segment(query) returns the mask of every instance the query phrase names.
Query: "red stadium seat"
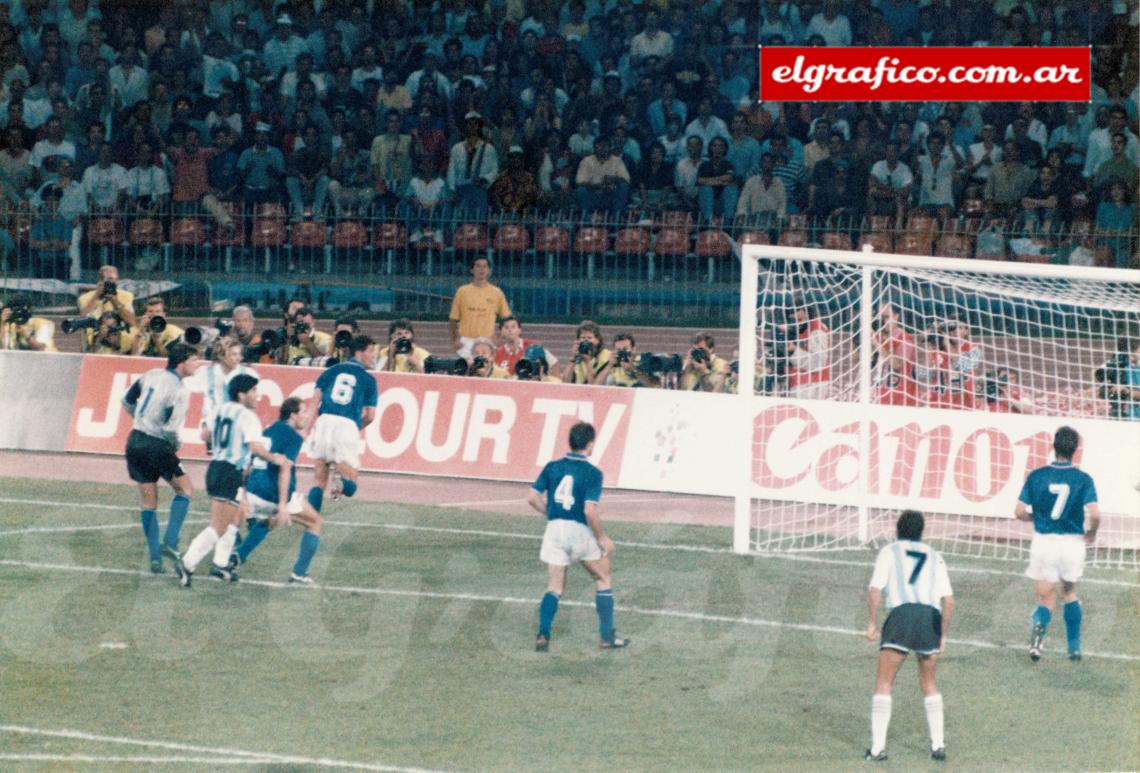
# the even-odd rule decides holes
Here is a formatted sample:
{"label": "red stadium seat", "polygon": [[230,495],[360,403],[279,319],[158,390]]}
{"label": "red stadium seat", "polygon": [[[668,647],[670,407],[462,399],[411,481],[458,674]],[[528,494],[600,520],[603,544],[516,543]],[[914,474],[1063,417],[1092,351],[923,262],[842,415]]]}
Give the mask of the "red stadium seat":
{"label": "red stadium seat", "polygon": [[770,241],[769,234],[765,231],[751,231],[743,233],[740,239],[740,244],[769,245]]}
{"label": "red stadium seat", "polygon": [[281,246],[285,241],[285,226],[283,221],[275,219],[254,220],[251,236],[251,245],[258,247],[274,247]]}
{"label": "red stadium seat", "polygon": [[493,240],[493,248],[499,253],[523,253],[529,248],[530,236],[527,228],[517,224],[503,224],[496,230]]}
{"label": "red stadium seat", "polygon": [[845,232],[833,232],[829,231],[822,234],[821,241],[822,247],[826,249],[837,250],[852,250],[851,235]]}
{"label": "red stadium seat", "polygon": [[129,242],[135,246],[161,246],[164,242],[164,234],[162,224],[159,220],[151,218],[139,218],[132,223],[129,230]]}
{"label": "red stadium seat", "polygon": [[643,228],[632,227],[620,230],[615,237],[613,250],[616,254],[626,256],[644,256],[649,252],[650,244],[650,235],[647,230]]}
{"label": "red stadium seat", "polygon": [[290,237],[290,244],[296,248],[320,248],[325,246],[326,240],[325,227],[321,224],[310,221],[297,222],[292,227]]}
{"label": "red stadium seat", "polygon": [[904,233],[896,240],[895,247],[895,251],[900,254],[917,255],[929,256],[931,254],[932,240],[929,234],[913,233]]}
{"label": "red stadium seat", "polygon": [[86,236],[89,244],[101,246],[118,246],[124,241],[124,230],[120,220],[112,218],[93,218],[87,223]]}
{"label": "red stadium seat", "polygon": [[678,228],[671,228],[660,231],[657,235],[653,247],[654,252],[657,256],[668,257],[684,257],[690,253],[690,243],[688,231]]}
{"label": "red stadium seat", "polygon": [[929,235],[932,239],[939,233],[939,224],[937,218],[921,213],[913,213],[908,216],[906,227],[908,233]]}
{"label": "red stadium seat", "polygon": [[806,230],[810,225],[810,215],[803,213],[794,213],[787,216],[786,228],[789,230]]}
{"label": "red stadium seat", "polygon": [[404,224],[392,222],[380,222],[374,227],[372,235],[372,245],[377,249],[388,250],[406,248],[408,239]]}
{"label": "red stadium seat", "polygon": [[694,229],[694,224],[692,214],[687,211],[679,210],[669,210],[661,213],[657,220],[657,225],[663,229],[679,229],[686,233],[690,233]]}
{"label": "red stadium seat", "polygon": [[284,205],[278,202],[265,202],[267,203],[256,204],[254,212],[254,219],[261,220],[271,219],[284,221],[286,218],[286,211]]}
{"label": "red stadium seat", "polygon": [[355,221],[340,221],[334,226],[332,238],[332,245],[338,249],[360,249],[366,245],[368,240],[368,232],[364,225]]}
{"label": "red stadium seat", "polygon": [[171,223],[170,240],[173,246],[202,246],[205,242],[205,230],[201,221],[195,218],[178,218]]}
{"label": "red stadium seat", "polygon": [[778,244],[782,246],[795,247],[805,247],[808,243],[808,235],[806,231],[800,230],[785,230],[780,235]]}
{"label": "red stadium seat", "polygon": [[602,254],[608,249],[609,241],[606,229],[598,227],[584,227],[577,229],[574,240],[574,252],[580,254]]}
{"label": "red stadium seat", "polygon": [[972,257],[972,245],[970,237],[964,234],[952,233],[946,233],[939,239],[937,250],[937,255],[942,257],[957,258],[968,258]]}
{"label": "red stadium seat", "polygon": [[695,251],[696,255],[703,257],[720,258],[729,256],[731,252],[731,244],[728,236],[724,231],[716,230],[706,230],[698,233],[696,238]]}
{"label": "red stadium seat", "polygon": [[568,231],[564,228],[556,226],[539,226],[535,232],[535,251],[543,254],[566,253],[569,249],[570,241]]}
{"label": "red stadium seat", "polygon": [[896,224],[895,216],[891,215],[874,215],[867,218],[867,226],[871,231],[878,232],[887,232],[895,230]]}
{"label": "red stadium seat", "polygon": [[893,238],[890,233],[876,232],[870,233],[864,233],[860,242],[860,248],[866,245],[870,245],[875,252],[882,253],[893,253]]}
{"label": "red stadium seat", "polygon": [[459,225],[455,230],[453,237],[453,247],[458,252],[481,252],[486,251],[488,244],[487,226],[467,223]]}

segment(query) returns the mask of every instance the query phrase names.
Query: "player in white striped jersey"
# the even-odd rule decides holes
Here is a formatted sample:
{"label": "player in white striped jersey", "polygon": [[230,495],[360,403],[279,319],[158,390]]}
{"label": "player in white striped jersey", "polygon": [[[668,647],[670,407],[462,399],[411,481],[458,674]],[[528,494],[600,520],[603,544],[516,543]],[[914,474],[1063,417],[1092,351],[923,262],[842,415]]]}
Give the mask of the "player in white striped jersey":
{"label": "player in white striped jersey", "polygon": [[937,657],[944,650],[954,603],[951,586],[945,563],[937,552],[921,541],[924,527],[923,514],[906,509],[897,521],[897,541],[883,547],[878,554],[869,587],[869,620],[866,631],[868,640],[873,642],[878,632],[877,616],[884,589],[891,610],[883,626],[871,715],[872,745],[865,753],[865,758],[874,761],[886,761],[885,745],[891,714],[893,682],[908,652],[914,651],[918,659],[919,685],[923,694],[933,760],[945,760],[942,695],[937,690],[935,673]]}
{"label": "player in white striped jersey", "polygon": [[175,568],[181,585],[189,588],[193,572],[200,560],[213,549],[214,557],[210,575],[232,582],[237,580],[237,575],[226,567],[233,548],[241,515],[239,503],[241,487],[253,455],[278,466],[280,491],[278,518],[280,523],[290,523],[290,518],[286,508],[292,463],[284,455],[270,453],[262,436],[261,425],[254,410],[258,400],[257,379],[246,373],[231,378],[228,389],[231,400],[219,408],[214,417],[210,431],[213,459],[207,470],[206,478],[207,492],[211,498],[211,523],[196,536]]}
{"label": "player in white striped jersey", "polygon": [[214,362],[202,371],[203,399],[202,425],[203,439],[211,426],[214,415],[219,408],[229,401],[227,386],[233,377],[244,374],[259,378],[258,372],[242,364],[244,347],[238,339],[232,336],[222,336],[216,341],[213,348]]}

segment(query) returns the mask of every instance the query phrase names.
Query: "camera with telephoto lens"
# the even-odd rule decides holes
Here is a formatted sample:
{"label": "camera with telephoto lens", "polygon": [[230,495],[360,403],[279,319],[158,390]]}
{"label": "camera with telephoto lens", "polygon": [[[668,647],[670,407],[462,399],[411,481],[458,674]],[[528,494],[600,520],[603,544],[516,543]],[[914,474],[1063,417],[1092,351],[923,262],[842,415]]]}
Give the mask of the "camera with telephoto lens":
{"label": "camera with telephoto lens", "polygon": [[540,380],[547,366],[547,364],[544,359],[536,358],[523,358],[518,361],[515,366],[515,374],[519,380]]}
{"label": "camera with telephoto lens", "polygon": [[81,317],[83,318],[67,319],[63,320],[61,324],[62,331],[66,334],[70,334],[78,330],[94,329],[98,329],[100,325],[100,320],[95,317]]}
{"label": "camera with telephoto lens", "polygon": [[243,362],[257,362],[263,357],[270,354],[281,346],[286,339],[285,327],[276,329],[267,329],[261,332],[258,343],[245,346],[243,354]]}
{"label": "camera with telephoto lens", "polygon": [[615,357],[618,364],[629,362],[632,360],[632,352],[627,349],[622,349],[615,352]]}
{"label": "camera with telephoto lens", "polygon": [[485,368],[489,363],[488,358],[481,356],[477,356],[473,358],[471,369],[474,371],[479,371]]}
{"label": "camera with telephoto lens", "polygon": [[679,354],[667,355],[662,355],[646,352],[640,355],[638,362],[638,370],[650,375],[657,376],[665,374],[680,374],[683,370],[683,359]]}
{"label": "camera with telephoto lens", "polygon": [[215,322],[215,326],[219,336],[227,336],[232,332],[234,327],[233,323],[218,318]]}
{"label": "camera with telephoto lens", "polygon": [[17,326],[22,326],[27,324],[32,315],[30,308],[22,305],[16,306],[6,306],[11,312],[9,322]]}
{"label": "camera with telephoto lens", "polygon": [[318,356],[314,357],[295,357],[290,361],[293,366],[303,366],[321,368],[329,368],[340,363],[339,359],[333,356]]}
{"label": "camera with telephoto lens", "polygon": [[701,347],[696,347],[691,349],[689,354],[690,358],[693,362],[699,362],[709,366],[711,363],[710,353],[705,349]]}
{"label": "camera with telephoto lens", "polygon": [[576,354],[574,361],[579,362],[588,357],[592,357],[594,354],[594,346],[590,341],[584,340],[580,340],[577,345]]}
{"label": "camera with telephoto lens", "polygon": [[458,376],[465,376],[468,371],[468,365],[465,359],[458,357],[442,357],[428,356],[424,361],[424,372],[428,374],[446,374]]}
{"label": "camera with telephoto lens", "polygon": [[407,337],[399,337],[393,343],[395,354],[407,354],[412,352],[414,347],[413,340]]}
{"label": "camera with telephoto lens", "polygon": [[106,298],[115,296],[117,293],[117,283],[112,281],[107,281],[103,283],[103,288],[101,297]]}
{"label": "camera with telephoto lens", "polygon": [[[148,328],[150,332],[160,334],[166,330],[167,324],[166,318],[160,315],[155,315],[149,320]],[[188,340],[188,343],[195,343]]]}
{"label": "camera with telephoto lens", "polygon": [[347,349],[350,345],[353,339],[353,333],[348,330],[340,330],[335,333],[334,338],[334,344],[336,349]]}

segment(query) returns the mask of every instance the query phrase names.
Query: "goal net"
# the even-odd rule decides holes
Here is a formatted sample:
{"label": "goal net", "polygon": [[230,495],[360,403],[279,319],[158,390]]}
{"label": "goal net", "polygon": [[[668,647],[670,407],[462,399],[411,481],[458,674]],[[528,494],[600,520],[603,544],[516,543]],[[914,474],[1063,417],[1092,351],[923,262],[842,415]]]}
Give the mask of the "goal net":
{"label": "goal net", "polygon": [[1078,462],[1096,481],[1102,518],[1092,563],[1136,566],[1140,537],[1140,400],[1132,404],[1120,388],[1140,344],[1140,271],[1131,271],[747,245],[743,246],[739,373],[755,372],[755,390],[739,389],[740,408],[754,419],[741,432],[751,463],[751,479],[737,491],[734,546],[737,551],[786,552],[847,549],[892,539],[898,510],[913,507],[927,515],[926,538],[948,553],[1001,558],[1026,558],[1033,527],[1011,517],[1026,474],[1051,460],[1053,432],[1064,423],[1075,427],[1084,439]]}

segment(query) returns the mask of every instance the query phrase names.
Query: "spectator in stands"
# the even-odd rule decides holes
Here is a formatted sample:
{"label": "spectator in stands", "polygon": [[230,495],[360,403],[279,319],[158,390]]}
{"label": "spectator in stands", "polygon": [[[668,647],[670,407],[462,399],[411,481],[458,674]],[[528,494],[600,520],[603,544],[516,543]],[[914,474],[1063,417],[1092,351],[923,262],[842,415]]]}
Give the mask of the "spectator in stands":
{"label": "spectator in stands", "polygon": [[49,278],[66,279],[69,274],[70,258],[68,252],[72,239],[72,224],[59,213],[59,202],[62,195],[57,187],[49,186],[42,194],[43,207],[38,217],[33,221],[29,236],[30,245],[32,249],[32,265],[33,275],[38,278]]}
{"label": "spectator in stands", "polygon": [[671,34],[661,28],[661,19],[659,11],[651,6],[645,13],[643,30],[632,37],[630,41],[629,51],[630,65],[635,68],[639,68],[647,57],[654,56],[663,61],[669,60],[672,56],[674,48],[674,41]]}
{"label": "spectator in stands", "polygon": [[495,148],[483,139],[484,120],[478,112],[466,112],[464,119],[464,139],[452,146],[447,171],[447,185],[454,199],[455,210],[467,217],[481,218],[487,210],[487,189],[499,173],[499,162]]}
{"label": "spectator in stands", "polygon": [[139,318],[137,331],[133,338],[129,352],[134,356],[159,357],[167,358],[169,346],[183,337],[184,333],[183,329],[168,322],[165,303],[162,297],[157,295],[147,298],[143,316]]}
{"label": "spectator in stands", "polygon": [[118,97],[120,109],[128,109],[138,102],[144,100],[148,97],[148,74],[141,66],[141,61],[134,43],[129,40],[121,45],[121,52],[118,59],[118,64],[110,68],[108,74],[108,81],[112,90]]}
{"label": "spectator in stands", "polygon": [[996,145],[996,128],[991,124],[987,124],[982,127],[981,140],[971,145],[969,149],[969,165],[966,172],[969,182],[983,189],[996,164],[1002,160],[1002,148]]}
{"label": "spectator in stands", "polygon": [[170,186],[165,170],[155,164],[154,149],[149,143],[144,142],[137,146],[137,164],[126,172],[124,190],[131,209],[140,216],[151,217],[161,212],[165,213],[170,194]]}
{"label": "spectator in stands", "polygon": [[328,158],[318,130],[315,125],[310,125],[305,128],[302,138],[302,145],[292,153],[288,160],[285,185],[291,203],[294,222],[299,221],[305,217],[306,205],[310,206],[313,219],[319,222],[323,220],[325,204],[329,189]]}
{"label": "spectator in stands", "polygon": [[695,208],[697,204],[698,189],[697,182],[699,169],[702,162],[704,147],[702,138],[697,135],[689,135],[685,141],[685,156],[677,162],[674,172],[674,186],[682,196],[689,207]]}
{"label": "spectator in stands", "polygon": [[649,103],[646,110],[646,115],[650,129],[655,137],[666,133],[666,129],[671,122],[675,122],[678,127],[686,125],[688,114],[687,105],[676,97],[676,86],[672,80],[665,80],[660,87],[660,97]]}
{"label": "spectator in stands", "polygon": [[1065,107],[1064,122],[1052,130],[1048,142],[1048,150],[1059,150],[1065,164],[1077,170],[1083,169],[1085,160],[1085,153],[1088,143],[1089,130],[1081,121],[1082,114],[1081,109],[1087,110],[1087,106],[1070,104]]}
{"label": "spectator in stands", "polygon": [[411,110],[413,104],[411,96],[406,86],[398,81],[398,71],[393,67],[384,68],[380,86],[378,90],[376,108],[382,110],[395,110],[402,114]]}
{"label": "spectator in stands", "polygon": [[946,154],[944,136],[938,132],[933,132],[927,138],[927,154],[918,157],[917,166],[920,178],[919,205],[944,222],[948,220],[955,205],[953,189],[955,177],[959,169],[953,157]]}
{"label": "spectator in stands", "polygon": [[322,100],[327,92],[327,84],[323,74],[314,70],[314,58],[312,54],[306,51],[298,54],[296,60],[295,68],[281,76],[279,89],[283,96],[290,99],[297,97],[299,85],[310,82],[314,87],[317,98]]}
{"label": "spectator in stands", "polygon": [[209,164],[219,153],[218,148],[200,148],[198,131],[188,130],[185,134],[182,147],[169,148],[169,156],[173,164],[172,198],[175,215],[197,216],[199,206],[211,215],[220,228],[232,233],[233,225],[232,218],[213,193],[209,178]]}
{"label": "spectator in stands", "polygon": [[699,211],[703,222],[710,222],[714,215],[720,216],[729,224],[735,214],[740,193],[740,188],[731,163],[727,160],[728,142],[719,136],[710,141],[708,159],[700,164],[697,178]]}
{"label": "spectator in stands", "polygon": [[205,123],[212,136],[213,129],[223,125],[229,128],[237,138],[241,137],[243,126],[243,120],[235,108],[233,96],[230,92],[223,92],[217,99],[214,106],[205,119]]}
{"label": "spectator in stands", "polygon": [[478,378],[507,379],[512,376],[507,370],[497,365],[495,359],[495,345],[490,339],[479,338],[472,345],[467,376]]}
{"label": "spectator in stands", "polygon": [[713,137],[719,136],[727,142],[731,140],[727,127],[722,119],[713,114],[713,101],[711,97],[703,96],[698,100],[696,117],[686,126],[685,133],[686,137],[695,135],[701,138],[703,147],[707,149]]}
{"label": "spectator in stands", "polygon": [[1110,143],[1112,155],[1098,166],[1092,179],[1093,193],[1100,194],[1107,192],[1111,185],[1118,182],[1127,187],[1137,188],[1137,182],[1140,177],[1140,170],[1134,162],[1127,157],[1127,137],[1122,131],[1111,136]]}
{"label": "spectator in stands", "polygon": [[1125,155],[1133,164],[1140,164],[1140,140],[1126,127],[1127,114],[1123,107],[1115,106],[1109,110],[1108,126],[1091,131],[1088,137],[1088,145],[1083,173],[1085,178],[1092,178],[1102,163],[1112,157],[1111,145],[1113,134],[1123,134],[1126,142]]}
{"label": "spectator in stands", "polygon": [[267,41],[262,50],[262,58],[272,78],[280,78],[285,71],[293,69],[298,56],[308,50],[305,41],[293,32],[293,19],[286,13],[282,13],[276,20],[273,38]]}
{"label": "spectator in stands", "polygon": [[913,185],[913,176],[911,170],[899,160],[899,141],[891,140],[885,145],[885,157],[872,166],[870,172],[866,209],[869,214],[884,214],[893,215],[900,223]]}
{"label": "spectator in stands", "polygon": [[578,206],[584,212],[602,210],[616,218],[624,211],[628,202],[630,177],[627,167],[620,157],[611,155],[611,145],[608,137],[598,137],[594,145],[594,152],[580,161],[575,179]]}
{"label": "spectator in stands", "polygon": [[104,143],[99,149],[99,160],[97,164],[88,168],[83,175],[82,184],[87,196],[91,214],[102,213],[117,213],[125,197],[127,178],[126,169],[113,161],[113,149],[110,143]]}
{"label": "spectator in stands", "polygon": [[0,194],[4,203],[10,206],[19,204],[23,201],[26,191],[34,176],[34,171],[29,162],[31,154],[22,144],[22,133],[17,129],[7,129],[5,133],[5,145],[0,151]]}
{"label": "spectator in stands", "polygon": [[[409,181],[398,208],[399,216],[408,222],[409,239],[413,244],[432,236],[437,231],[442,233],[442,227],[450,220],[450,206],[447,200],[447,190],[446,183],[434,166],[434,161],[428,156],[417,157],[417,167],[416,172]],[[432,238],[437,242],[442,240]]]}
{"label": "spectator in stands", "polygon": [[819,316],[813,304],[798,296],[794,301],[795,328],[787,346],[789,355],[787,370],[789,395],[793,397],[815,399],[826,399],[831,391],[830,362],[833,356],[830,329]]}
{"label": "spectator in stands", "polygon": [[370,204],[375,192],[371,170],[369,151],[361,146],[357,139],[358,133],[349,126],[342,134],[342,146],[335,152],[330,172],[329,191],[333,201],[337,218],[356,216],[366,211]]}
{"label": "spectator in stands", "polygon": [[281,150],[274,146],[269,145],[270,125],[260,121],[255,127],[255,140],[254,145],[244,150],[239,157],[237,169],[244,175],[243,197],[248,205],[280,201],[281,182],[285,175],[285,162]]}
{"label": "spectator in stands", "polygon": [[1029,233],[1050,233],[1054,226],[1068,219],[1066,215],[1071,192],[1064,180],[1058,177],[1053,167],[1046,165],[1041,168],[1037,177],[1021,200],[1022,218],[1025,230]]}
{"label": "spectator in stands", "polygon": [[842,6],[840,0],[824,0],[822,11],[812,16],[805,31],[806,36],[819,35],[824,41],[827,46],[849,46],[852,42],[852,30],[848,19],[841,11]]}
{"label": "spectator in stands", "polygon": [[776,132],[771,137],[768,144],[768,152],[773,156],[775,163],[773,170],[773,175],[782,182],[785,190],[786,209],[788,213],[794,213],[799,211],[799,187],[804,177],[802,162],[796,155],[790,144],[788,136],[781,132]]}
{"label": "spectator in stands", "polygon": [[540,146],[541,160],[539,164],[538,184],[550,209],[561,212],[569,210],[574,206],[575,195],[572,187],[576,170],[576,164],[572,153],[565,146],[559,132],[551,130],[542,136]]}
{"label": "spectator in stands", "polygon": [[415,334],[413,324],[404,318],[390,322],[388,330],[389,344],[380,356],[376,368],[380,371],[403,373],[424,373],[424,360],[431,356],[429,351],[415,344]]}
{"label": "spectator in stands", "polygon": [[567,140],[567,147],[579,160],[593,153],[596,138],[593,127],[593,122],[589,117],[583,116],[578,119],[576,131]]}
{"label": "spectator in stands", "polygon": [[591,320],[584,320],[578,326],[574,343],[572,347],[569,360],[562,370],[561,380],[566,383],[583,384],[597,384],[604,375],[605,366],[612,360],[612,352],[604,347],[601,328]]}
{"label": "spectator in stands", "polygon": [[812,129],[812,141],[804,146],[803,161],[805,173],[810,177],[814,172],[814,168],[817,163],[829,157],[831,144],[830,139],[830,126],[825,120],[817,120]]}
{"label": "spectator in stands", "polygon": [[987,180],[984,195],[991,212],[1004,217],[1016,214],[1022,198],[1028,193],[1030,187],[1036,178],[1036,174],[1020,161],[1020,152],[1014,141],[1007,141],[1002,149],[1002,161],[993,168]]}
{"label": "spectator in stands", "polygon": [[761,156],[759,173],[749,178],[746,182],[739,198],[736,209],[737,218],[743,217],[749,225],[764,228],[772,227],[785,218],[787,213],[787,202],[783,182],[774,176],[775,158],[771,153],[766,153]]}
{"label": "spectator in stands", "polygon": [[729,374],[728,363],[716,354],[714,337],[709,333],[702,332],[695,335],[692,340],[692,347],[683,359],[683,367],[678,388],[683,390],[713,392],[722,391],[724,378]]}
{"label": "spectator in stands", "polygon": [[1045,151],[1043,145],[1028,135],[1028,123],[1025,117],[1018,116],[1010,126],[1007,142],[1013,142],[1018,146],[1019,156],[1030,168],[1036,168],[1040,166],[1044,158]]}
{"label": "spectator in stands", "polygon": [[660,376],[648,373],[641,368],[641,355],[637,352],[635,339],[631,333],[619,333],[613,340],[614,358],[603,367],[598,376],[600,383],[611,386],[656,388],[661,386]]}
{"label": "spectator in stands", "polygon": [[1096,226],[1098,231],[1110,235],[1099,239],[1098,243],[1111,249],[1116,268],[1128,268],[1133,240],[1128,236],[1129,231],[1135,231],[1137,222],[1137,205],[1130,200],[1128,191],[1121,182],[1113,182],[1110,186],[1106,198],[1098,204],[1096,212]]}
{"label": "spectator in stands", "polygon": [[[241,200],[242,173],[239,169],[239,155],[234,146],[235,135],[228,126],[220,125],[213,130],[213,145],[218,152],[207,164],[207,180],[213,197],[220,202],[237,202]],[[228,226],[223,226],[232,237],[235,230],[231,216]]]}
{"label": "spectator in stands", "polygon": [[664,148],[660,142],[655,142],[649,147],[647,156],[639,166],[631,182],[631,186],[636,192],[635,205],[647,212],[674,210],[680,206],[680,201],[673,186],[674,170],[672,165],[667,162]]}
{"label": "spectator in stands", "polygon": [[542,194],[534,175],[525,168],[524,161],[525,155],[522,146],[514,145],[509,148],[507,155],[507,166],[490,187],[489,192],[492,204],[496,210],[505,211],[520,215],[533,211],[537,206]]}
{"label": "spectator in stands", "polygon": [[[27,160],[27,165],[37,170],[42,167],[44,160],[51,156],[60,156],[75,160],[76,154],[76,145],[65,138],[63,119],[60,117],[53,116],[46,121],[47,136],[35,143]],[[10,144],[14,138],[13,129],[10,128],[7,133]]]}
{"label": "spectator in stands", "polygon": [[[370,152],[370,163],[376,191],[382,196],[386,207],[391,207],[399,196],[406,188],[412,176],[412,162],[413,140],[412,135],[400,132],[400,113],[394,109],[388,109],[385,118],[385,131],[372,140]],[[430,121],[430,111],[426,114]]]}

